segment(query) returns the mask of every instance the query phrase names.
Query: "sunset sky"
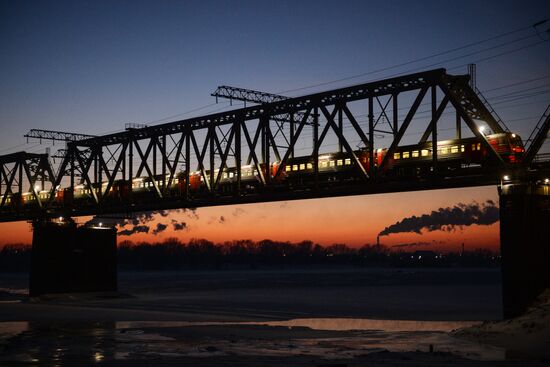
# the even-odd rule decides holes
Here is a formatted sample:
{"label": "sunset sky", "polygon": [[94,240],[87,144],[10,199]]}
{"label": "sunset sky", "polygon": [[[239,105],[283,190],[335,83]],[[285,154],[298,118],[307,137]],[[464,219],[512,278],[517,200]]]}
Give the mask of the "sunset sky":
{"label": "sunset sky", "polygon": [[[499,200],[495,187],[479,187],[478,188],[426,191],[411,193],[374,195],[255,204],[200,208],[195,211],[173,212],[165,217],[155,215],[153,221],[146,224],[151,227],[150,232],[118,237],[120,243],[122,240],[157,242],[173,236],[185,242],[193,238],[204,238],[216,242],[243,239],[261,240],[266,239],[295,242],[309,240],[325,245],[336,243],[343,243],[353,246],[375,243],[377,234],[387,226],[399,221],[406,216],[427,214],[441,207],[453,206],[461,202],[466,204],[475,201],[482,203],[488,200]],[[466,249],[485,248],[498,251],[499,241],[499,222],[491,225],[475,225],[455,228],[454,232],[438,231],[417,233],[401,233],[382,236],[380,242],[389,247],[402,244],[420,243],[422,245],[403,248],[395,247],[394,250],[439,249],[443,251],[459,251],[463,242]],[[0,231],[3,235],[1,244],[18,242],[31,243],[32,235],[29,224],[24,222],[0,224]],[[157,223],[169,225],[166,230],[156,235],[151,234]],[[186,223],[187,229],[174,231],[172,220]],[[77,218],[83,224],[89,217]],[[123,228],[132,228],[131,224]]]}
{"label": "sunset sky", "polygon": [[[31,128],[67,131],[100,135],[123,130],[126,122],[153,124],[239,107],[226,104],[214,105],[210,95],[218,85],[232,85],[295,96],[383,78],[413,69],[424,70],[442,67],[455,74],[466,73],[466,63],[476,63],[478,87],[513,131],[527,137],[549,102],[550,64],[550,33],[534,24],[550,17],[550,3],[546,0],[534,1],[467,1],[453,2],[431,1],[230,1],[163,1],[159,3],[150,1],[0,1],[0,155],[18,151],[43,152],[52,145],[26,141],[22,136]],[[166,217],[158,216],[149,224],[153,230],[157,223],[167,224],[169,228],[155,236],[151,233],[119,237],[119,241],[161,241],[169,237],[177,237],[184,241],[194,238],[204,238],[217,242],[235,239],[298,241],[311,240],[322,244],[343,243],[355,246],[375,242],[377,234],[386,227],[412,215],[422,215],[444,207],[498,199],[496,187],[473,188],[203,208],[190,212],[175,212]],[[450,231],[393,234],[380,238],[383,244],[391,246],[407,243],[430,243],[419,247],[458,251],[463,242],[467,249],[481,247],[496,250],[499,245],[499,222],[489,225],[471,225]],[[0,223],[0,245],[18,242],[30,243],[32,234],[29,223]],[[477,42],[478,46],[431,58],[425,57]],[[386,72],[365,73],[419,59],[424,59]],[[186,229],[174,231],[172,221],[186,222]],[[519,30],[503,39],[493,37]]]}

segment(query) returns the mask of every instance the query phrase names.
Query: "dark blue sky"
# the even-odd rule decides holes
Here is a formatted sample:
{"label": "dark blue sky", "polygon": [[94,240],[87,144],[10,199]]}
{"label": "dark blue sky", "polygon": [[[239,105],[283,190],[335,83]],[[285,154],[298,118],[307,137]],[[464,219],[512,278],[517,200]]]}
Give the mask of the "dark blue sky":
{"label": "dark blue sky", "polygon": [[[17,146],[25,142],[22,136],[29,128],[54,129],[96,134],[121,130],[126,122],[146,123],[213,103],[210,93],[219,85],[225,84],[276,92],[284,91],[366,72],[429,55],[530,25],[550,16],[550,1],[536,1],[188,1],[1,1],[0,12],[0,154],[22,149],[43,151],[44,147]],[[478,63],[478,86],[482,90],[550,75],[550,41],[521,51]],[[299,94],[362,82],[430,64],[534,33],[528,30],[471,49],[389,71],[294,93]],[[503,118],[511,120],[541,115],[550,98],[546,94],[516,102],[537,102],[513,108],[505,103],[494,106]],[[536,37],[508,46],[443,64],[454,73],[465,73],[466,67],[451,68],[541,40]],[[536,118],[509,123],[524,135],[533,127]],[[550,78],[539,83],[520,86],[515,90],[550,83]],[[503,89],[491,95],[505,94],[514,90]],[[205,113],[223,106],[204,108]]]}

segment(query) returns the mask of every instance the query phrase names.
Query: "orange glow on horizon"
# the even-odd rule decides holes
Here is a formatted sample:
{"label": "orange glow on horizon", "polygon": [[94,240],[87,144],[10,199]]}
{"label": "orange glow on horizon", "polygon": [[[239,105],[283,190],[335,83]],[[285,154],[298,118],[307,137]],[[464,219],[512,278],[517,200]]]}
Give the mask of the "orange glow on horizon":
{"label": "orange glow on horizon", "polygon": [[[386,227],[412,215],[421,215],[443,207],[453,206],[460,202],[467,204],[475,201],[482,203],[489,199],[498,202],[497,190],[493,187],[479,187],[475,188],[442,190],[319,199],[200,208],[195,211],[172,212],[166,218],[156,214],[154,219],[145,225],[151,226],[149,233],[140,233],[129,236],[118,236],[118,242],[129,240],[135,243],[144,241],[151,242],[161,242],[173,236],[185,243],[193,238],[203,238],[216,243],[234,240],[249,239],[256,241],[267,239],[286,242],[297,242],[308,240],[324,245],[342,243],[354,247],[376,243],[377,234]],[[440,231],[413,233],[398,233],[380,237],[380,243],[396,251],[432,250],[443,251],[460,251],[463,242],[466,250],[481,248],[498,251],[499,247],[499,227],[498,222],[491,225],[474,225],[457,228],[452,232]],[[9,243],[30,243],[32,239],[32,232],[29,224],[25,222],[0,224],[0,247]],[[151,233],[158,223],[167,224],[167,229],[155,235]],[[187,229],[176,231],[172,222],[186,222]],[[400,247],[400,245],[414,243],[421,244],[417,246]],[[80,223],[87,222],[88,218],[77,218]],[[132,228],[128,224],[124,229]]]}

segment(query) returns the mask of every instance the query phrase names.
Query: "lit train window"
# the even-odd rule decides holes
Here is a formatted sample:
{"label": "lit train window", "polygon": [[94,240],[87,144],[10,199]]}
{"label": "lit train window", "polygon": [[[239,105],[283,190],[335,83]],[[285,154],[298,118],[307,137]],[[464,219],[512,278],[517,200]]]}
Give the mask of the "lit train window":
{"label": "lit train window", "polygon": [[227,173],[223,173],[223,177],[224,179],[228,178],[228,177]]}
{"label": "lit train window", "polygon": [[351,159],[350,158],[346,158],[344,163],[346,164],[344,165],[351,165]]}
{"label": "lit train window", "polygon": [[477,150],[481,150],[481,144],[479,143],[477,143]]}
{"label": "lit train window", "polygon": [[465,152],[465,146],[463,145],[461,145],[461,152]]}
{"label": "lit train window", "polygon": [[178,184],[179,183],[179,179],[176,178],[174,181],[175,184]]}
{"label": "lit train window", "polygon": [[305,166],[306,167],[304,163],[303,163],[299,165],[299,169],[301,170],[305,170]]}
{"label": "lit train window", "polygon": [[412,151],[412,157],[414,158],[419,157],[419,151]]}
{"label": "lit train window", "polygon": [[449,152],[449,147],[445,146],[446,147],[442,147],[441,150],[441,154],[448,154]]}
{"label": "lit train window", "polygon": [[286,165],[285,167],[285,171],[288,172],[290,172],[292,168],[290,165]]}
{"label": "lit train window", "polygon": [[476,143],[472,144],[471,148],[472,146],[472,151],[475,151],[476,149],[476,144],[474,144]]}
{"label": "lit train window", "polygon": [[398,160],[399,158],[400,160],[400,153],[398,152],[396,153],[394,153],[394,159]]}
{"label": "lit train window", "polygon": [[230,172],[229,175],[230,178],[232,178],[236,175],[232,172]]}
{"label": "lit train window", "polygon": [[453,153],[458,153],[459,151],[459,150],[458,146],[453,146],[450,148],[450,152]]}
{"label": "lit train window", "polygon": [[307,163],[307,169],[312,169],[313,168],[312,163]]}
{"label": "lit train window", "polygon": [[404,152],[402,152],[402,155],[403,159],[409,158],[410,155],[408,151]]}
{"label": "lit train window", "polygon": [[294,171],[298,171],[298,165],[296,164],[292,166],[292,170]]}
{"label": "lit train window", "polygon": [[328,166],[328,162],[326,161],[321,161],[320,163],[320,167],[322,168],[326,168]]}
{"label": "lit train window", "polygon": [[423,156],[424,157],[429,155],[429,150],[425,149],[421,150],[421,156]]}
{"label": "lit train window", "polygon": [[343,165],[343,161],[344,160],[340,159],[336,161],[337,165],[338,166],[342,166]]}

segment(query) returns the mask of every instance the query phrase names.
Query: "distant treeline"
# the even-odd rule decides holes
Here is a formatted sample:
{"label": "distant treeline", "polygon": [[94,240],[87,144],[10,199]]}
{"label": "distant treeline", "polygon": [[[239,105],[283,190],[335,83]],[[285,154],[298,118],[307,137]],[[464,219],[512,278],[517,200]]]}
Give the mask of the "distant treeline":
{"label": "distant treeline", "polygon": [[[133,243],[125,240],[118,245],[118,264],[120,270],[167,270],[190,269],[250,269],[272,267],[287,267],[321,265],[325,266],[388,267],[449,267],[454,266],[477,267],[491,267],[500,265],[500,256],[482,249],[461,253],[450,253],[442,254],[430,251],[395,252],[382,245],[365,245],[356,249],[343,244],[324,246],[308,241],[294,243],[265,240],[257,242],[249,240],[232,241],[218,244],[202,239],[194,239],[185,244],[174,237],[159,243]],[[30,264],[30,246],[9,245],[0,250],[0,272],[28,271]]]}

